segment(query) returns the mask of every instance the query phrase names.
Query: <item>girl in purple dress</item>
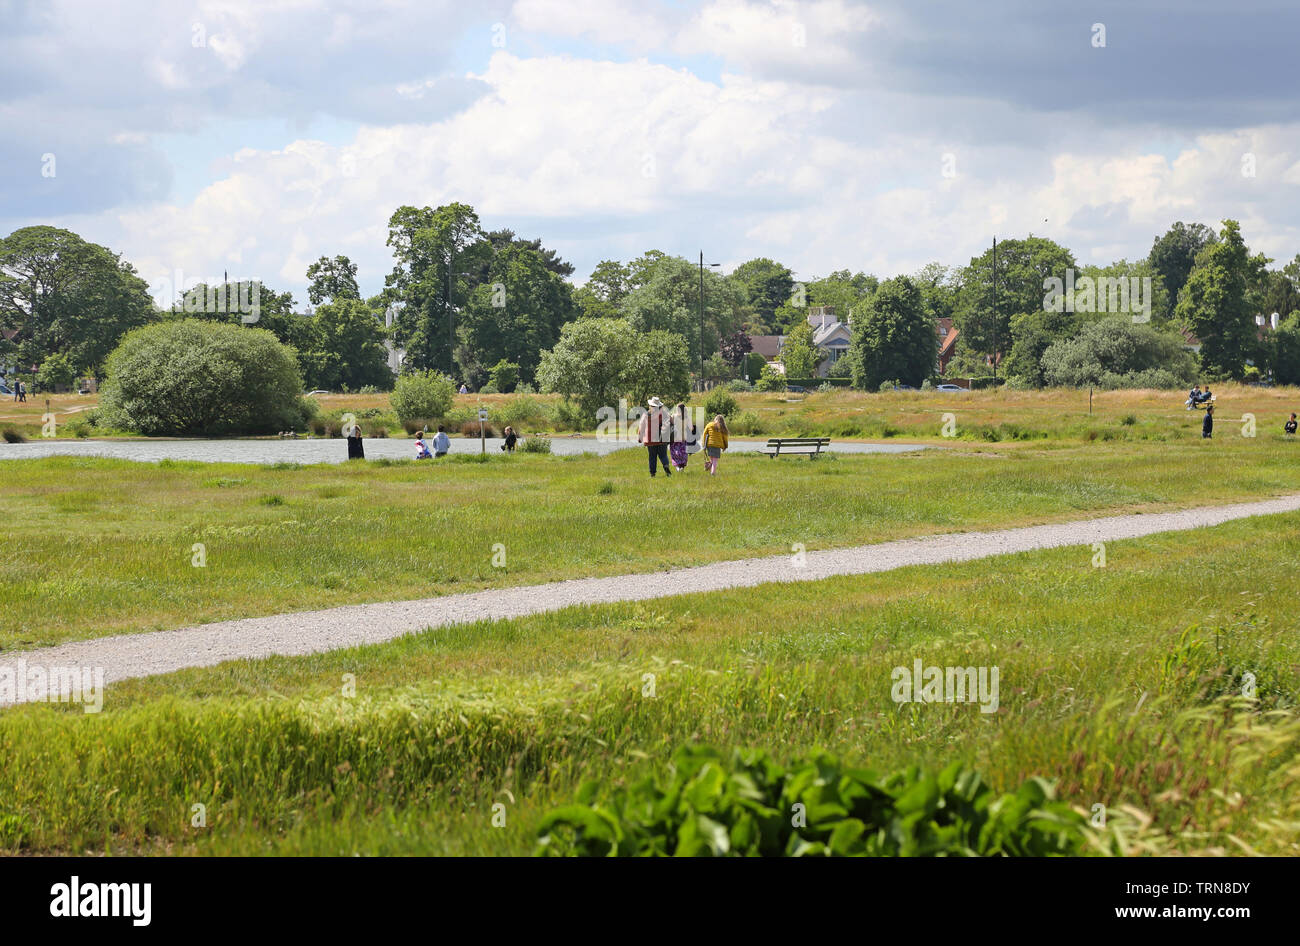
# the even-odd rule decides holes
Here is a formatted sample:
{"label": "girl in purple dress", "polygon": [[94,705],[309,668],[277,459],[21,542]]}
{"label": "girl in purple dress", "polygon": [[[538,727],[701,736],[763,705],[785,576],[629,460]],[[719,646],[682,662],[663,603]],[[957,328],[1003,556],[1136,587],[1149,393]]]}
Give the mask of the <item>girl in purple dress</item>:
{"label": "girl in purple dress", "polygon": [[688,457],[688,441],[693,443],[695,438],[695,429],[688,417],[688,413],[684,404],[680,403],[674,409],[671,417],[672,431],[669,455],[675,470],[681,472],[686,468]]}

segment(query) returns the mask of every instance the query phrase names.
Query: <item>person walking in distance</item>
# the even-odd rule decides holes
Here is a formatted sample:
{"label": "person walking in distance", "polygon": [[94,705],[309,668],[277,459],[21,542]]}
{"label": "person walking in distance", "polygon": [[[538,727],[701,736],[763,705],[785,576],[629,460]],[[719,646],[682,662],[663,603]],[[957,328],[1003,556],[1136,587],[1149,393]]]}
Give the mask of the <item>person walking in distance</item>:
{"label": "person walking in distance", "polygon": [[1287,436],[1295,436],[1297,429],[1297,414],[1292,412],[1289,419],[1284,426],[1284,431]]}
{"label": "person walking in distance", "polygon": [[648,400],[648,410],[640,419],[638,437],[639,441],[646,446],[648,452],[649,470],[651,478],[656,475],[656,464],[661,465],[666,476],[671,476],[668,455],[668,439],[671,435],[669,421],[663,409],[663,402],[656,396]]}
{"label": "person walking in distance", "polygon": [[1211,439],[1213,428],[1213,414],[1214,408],[1212,404],[1207,405],[1205,415],[1203,420],[1202,435],[1204,439]]}
{"label": "person walking in distance", "polygon": [[702,438],[706,456],[706,468],[711,475],[716,475],[718,463],[722,452],[729,447],[729,432],[723,415],[719,414],[705,426]]}

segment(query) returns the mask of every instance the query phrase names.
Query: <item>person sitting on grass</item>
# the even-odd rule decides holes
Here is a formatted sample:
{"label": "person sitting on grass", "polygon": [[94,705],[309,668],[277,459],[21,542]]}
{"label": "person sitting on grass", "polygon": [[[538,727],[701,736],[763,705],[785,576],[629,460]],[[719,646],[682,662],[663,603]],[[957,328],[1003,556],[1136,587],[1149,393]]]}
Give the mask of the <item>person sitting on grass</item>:
{"label": "person sitting on grass", "polygon": [[1203,420],[1202,435],[1204,439],[1211,439],[1213,427],[1213,405],[1207,405],[1205,415]]}
{"label": "person sitting on grass", "polygon": [[416,460],[428,459],[432,457],[431,453],[423,438],[423,433],[422,431],[417,434],[414,444],[416,451]]}
{"label": "person sitting on grass", "polygon": [[1293,436],[1297,433],[1297,414],[1293,411],[1289,419],[1284,426],[1284,431],[1286,435]]}
{"label": "person sitting on grass", "polygon": [[514,452],[517,441],[517,435],[511,426],[506,426],[504,430],[504,437],[505,441],[500,449],[509,453]]}
{"label": "person sitting on grass", "polygon": [[439,425],[437,433],[434,438],[433,447],[435,458],[440,458],[446,455],[450,448],[450,441],[448,436],[445,431],[445,426]]}
{"label": "person sitting on grass", "polygon": [[706,468],[710,475],[716,475],[717,468],[721,452],[729,447],[729,433],[724,416],[719,414],[710,422],[704,428],[702,439],[706,454]]}

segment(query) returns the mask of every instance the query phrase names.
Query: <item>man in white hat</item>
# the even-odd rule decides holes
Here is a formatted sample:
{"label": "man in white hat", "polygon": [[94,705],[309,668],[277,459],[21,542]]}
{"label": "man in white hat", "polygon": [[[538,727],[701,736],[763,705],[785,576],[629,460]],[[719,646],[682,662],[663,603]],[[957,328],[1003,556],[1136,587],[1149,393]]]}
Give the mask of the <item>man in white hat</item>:
{"label": "man in white hat", "polygon": [[671,432],[662,401],[657,397],[652,397],[647,401],[648,409],[639,422],[639,441],[647,447],[649,458],[649,469],[651,478],[656,475],[656,461],[661,465],[666,476],[671,476],[668,455],[668,444],[671,439]]}

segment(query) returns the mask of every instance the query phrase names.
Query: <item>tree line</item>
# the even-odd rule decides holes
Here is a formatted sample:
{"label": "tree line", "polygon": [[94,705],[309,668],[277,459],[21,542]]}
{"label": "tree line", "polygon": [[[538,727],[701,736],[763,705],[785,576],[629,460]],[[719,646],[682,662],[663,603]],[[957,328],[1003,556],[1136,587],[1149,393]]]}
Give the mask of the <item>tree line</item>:
{"label": "tree line", "polygon": [[[852,344],[831,371],[868,390],[896,381],[918,386],[935,373],[938,319],[950,319],[960,333],[949,375],[994,375],[1015,385],[1174,386],[1195,377],[1300,382],[1300,254],[1281,267],[1246,246],[1237,221],[1225,220],[1219,229],[1179,221],[1155,239],[1147,258],[1081,267],[1069,249],[1045,237],[1002,240],[961,267],[932,263],[915,273],[886,278],[843,270],[803,282],[777,260],[754,258],[725,275],[655,249],[627,262],[603,259],[580,288],[572,286],[573,267],[540,242],[504,229],[485,232],[473,207],[457,202],[437,208],[400,206],[389,219],[388,240],[395,262],[379,294],[362,299],[355,264],[345,255],[322,256],[307,269],[309,311],[301,312],[291,293],[244,283],[193,286],[165,308],[156,304],[135,267],[110,250],[54,226],[22,227],[0,241],[0,364],[39,368],[41,383],[68,383],[77,376],[97,376],[126,332],[155,323],[184,319],[256,325],[291,348],[305,387],[333,390],[392,387],[386,341],[404,352],[403,371],[436,370],[478,389],[561,391],[587,406],[650,392],[678,398],[698,379],[774,381],[750,341],[757,335],[783,335],[786,378],[812,377],[819,360],[806,317],[810,306],[833,306],[836,317],[852,322]],[[1277,313],[1279,330],[1259,331],[1255,316]],[[256,289],[256,316],[248,313],[250,289]]]}

